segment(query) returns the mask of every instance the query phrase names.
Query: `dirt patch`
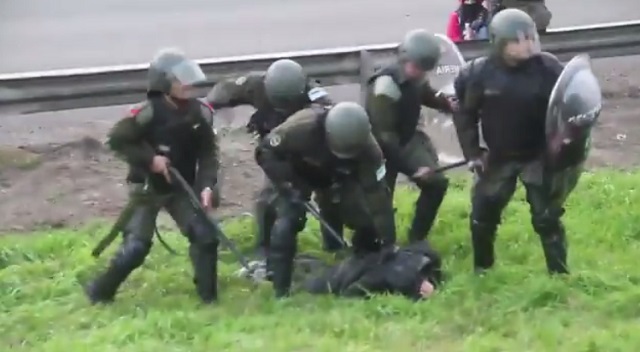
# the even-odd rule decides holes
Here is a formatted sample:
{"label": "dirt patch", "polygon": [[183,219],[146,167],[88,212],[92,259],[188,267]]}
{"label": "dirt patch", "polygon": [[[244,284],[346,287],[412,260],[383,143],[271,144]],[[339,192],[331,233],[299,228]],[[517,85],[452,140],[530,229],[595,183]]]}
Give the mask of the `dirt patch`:
{"label": "dirt patch", "polygon": [[[122,112],[122,107],[116,107],[0,118],[0,138],[6,146],[0,148],[0,233],[28,231],[43,227],[74,227],[92,219],[117,216],[126,199],[126,189],[124,182],[126,167],[107,150],[101,141],[108,129]],[[634,64],[639,57],[596,60],[593,67],[601,80],[606,100],[601,120],[594,134],[594,146],[589,163],[594,167],[606,166],[624,168],[640,166],[640,124],[636,123],[640,102],[640,75]],[[250,112],[247,108],[221,112],[216,119],[222,155],[222,206],[219,212],[223,217],[251,210],[254,197],[262,182],[262,173],[253,161],[254,139],[244,132],[243,126]],[[459,153],[456,139],[451,136],[432,136],[439,149],[451,155]],[[357,100],[357,88],[340,87],[329,91],[338,100]]]}
{"label": "dirt patch", "polygon": [[[117,215],[126,201],[126,187],[123,181],[126,173],[126,165],[115,157],[101,142],[93,138],[84,138],[78,141],[57,145],[35,145],[12,149],[15,154],[27,155],[40,161],[38,167],[26,168],[21,164],[4,166],[0,174],[0,232],[19,232],[42,228],[74,227],[96,217],[113,217]],[[247,208],[261,179],[258,168],[252,161],[253,152],[250,137],[232,133],[223,137],[222,148],[223,168],[222,181],[224,186],[222,203],[221,216],[235,214]]]}

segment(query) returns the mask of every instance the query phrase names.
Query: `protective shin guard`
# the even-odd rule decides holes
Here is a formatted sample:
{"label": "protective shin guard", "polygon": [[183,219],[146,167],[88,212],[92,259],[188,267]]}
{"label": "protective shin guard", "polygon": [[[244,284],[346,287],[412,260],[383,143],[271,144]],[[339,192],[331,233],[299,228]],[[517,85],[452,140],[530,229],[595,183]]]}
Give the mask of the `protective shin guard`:
{"label": "protective shin guard", "polygon": [[278,250],[274,250],[269,253],[268,265],[268,269],[271,273],[271,279],[275,293],[276,298],[281,298],[289,296],[292,280],[294,265],[295,250],[281,248]]}
{"label": "protective shin guard", "polygon": [[101,274],[94,280],[85,286],[85,293],[92,304],[103,303],[108,303],[113,301],[119,287],[135,269],[142,265],[150,250],[151,244],[135,240],[125,240],[116,254],[106,271]]}
{"label": "protective shin guard", "polygon": [[496,235],[497,225],[481,223],[473,220],[471,220],[471,232],[474,262],[474,270],[477,272],[482,272],[493,267],[495,261],[494,246]]}
{"label": "protective shin guard", "polygon": [[[321,226],[321,234],[323,242],[323,247],[324,251],[331,253],[337,252],[343,249],[343,244],[331,234],[332,233],[323,226]],[[343,240],[343,225],[341,219],[335,219],[335,214],[328,214],[321,212],[321,215],[323,218],[340,237]]]}
{"label": "protective shin guard", "polygon": [[551,274],[569,274],[567,262],[567,256],[568,248],[565,231],[562,227],[560,230],[545,234],[540,234],[540,237],[543,250],[548,271]]}
{"label": "protective shin guard", "polygon": [[434,223],[441,205],[448,189],[448,180],[445,179],[440,181],[431,183],[423,186],[415,205],[415,211],[412,223],[408,236],[411,243],[426,239]]}
{"label": "protective shin guard", "polygon": [[189,251],[190,258],[194,269],[194,282],[197,293],[203,303],[211,303],[216,301],[218,297],[217,282],[217,264],[218,250],[217,245],[209,245],[205,246],[201,245],[191,244]]}
{"label": "protective shin guard", "polygon": [[256,205],[256,210],[255,212],[257,229],[256,238],[255,250],[260,257],[266,257],[269,246],[271,235],[271,230],[275,221],[275,215],[273,209],[269,205],[259,201]]}

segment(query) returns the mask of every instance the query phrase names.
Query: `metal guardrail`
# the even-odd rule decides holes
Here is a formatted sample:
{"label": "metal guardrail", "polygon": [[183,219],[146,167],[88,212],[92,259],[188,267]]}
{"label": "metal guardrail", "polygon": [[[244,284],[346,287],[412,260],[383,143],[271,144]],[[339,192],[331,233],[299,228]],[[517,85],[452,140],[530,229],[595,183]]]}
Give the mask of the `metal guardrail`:
{"label": "metal guardrail", "polygon": [[[14,113],[27,113],[124,104],[142,100],[146,87],[146,71],[148,64],[129,65],[5,74],[0,74],[0,110],[10,111]],[[370,52],[377,65],[393,60],[398,43],[280,53],[197,60],[210,80],[200,88],[203,96],[217,81],[244,74],[249,71],[264,71],[275,59],[290,58],[299,62],[305,69],[309,76],[319,80],[324,86],[358,83],[362,51]],[[588,52],[592,58],[640,55],[640,21],[629,21],[551,30],[540,38],[544,50],[555,54],[561,59],[566,60],[579,53]],[[483,40],[460,43],[459,48],[467,60],[483,55],[488,42]]]}

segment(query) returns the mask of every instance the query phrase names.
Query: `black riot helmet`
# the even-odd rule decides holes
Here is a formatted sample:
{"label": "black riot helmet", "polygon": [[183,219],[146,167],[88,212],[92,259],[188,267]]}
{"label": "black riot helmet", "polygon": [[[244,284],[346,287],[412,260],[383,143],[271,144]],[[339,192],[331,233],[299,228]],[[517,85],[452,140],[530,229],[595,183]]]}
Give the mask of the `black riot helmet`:
{"label": "black riot helmet", "polygon": [[174,48],[167,48],[159,51],[155,56],[151,62],[148,71],[148,92],[161,92],[167,94],[171,93],[171,87],[173,82],[188,86],[205,81],[206,77],[199,65],[196,62],[189,59],[179,50]]}
{"label": "black riot helmet", "polygon": [[356,103],[352,102],[340,102],[332,107],[327,114],[325,121],[325,130],[327,142],[333,154],[342,159],[348,159],[357,156],[367,144],[369,140],[371,132],[371,127],[368,115],[363,107]]}
{"label": "black riot helmet", "polygon": [[531,17],[524,11],[517,9],[506,9],[497,13],[492,19],[489,25],[489,36],[492,53],[493,55],[516,61],[522,61],[540,53],[540,45],[535,23]]}
{"label": "black riot helmet", "polygon": [[408,32],[405,36],[399,47],[399,56],[401,61],[414,63],[419,68],[424,71],[431,71],[435,66],[439,60],[441,55],[440,42],[433,34],[421,29],[417,29]]}
{"label": "black riot helmet", "polygon": [[271,64],[267,70],[264,81],[266,94],[269,101],[275,108],[282,109],[289,109],[298,101],[300,101],[305,92],[307,85],[307,77],[300,64],[292,60],[286,59],[280,59]]}

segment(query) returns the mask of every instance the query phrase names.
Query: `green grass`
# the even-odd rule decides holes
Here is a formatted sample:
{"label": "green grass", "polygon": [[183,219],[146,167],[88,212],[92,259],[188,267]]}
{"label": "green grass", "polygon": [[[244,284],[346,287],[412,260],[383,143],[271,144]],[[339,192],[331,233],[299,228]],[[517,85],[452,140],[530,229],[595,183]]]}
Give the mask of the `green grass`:
{"label": "green grass", "polygon": [[[605,172],[585,175],[570,200],[565,218],[570,242],[570,264],[574,274],[566,279],[547,277],[538,238],[530,226],[527,206],[520,191],[507,210],[497,244],[498,266],[482,279],[471,274],[471,256],[467,231],[468,185],[460,180],[455,183],[442,208],[442,215],[431,237],[444,256],[446,268],[452,277],[444,289],[429,301],[414,304],[400,297],[377,297],[369,301],[344,300],[300,294],[286,301],[274,301],[269,285],[257,287],[232,276],[238,265],[224,251],[221,278],[222,301],[215,307],[199,306],[191,282],[191,273],[186,256],[172,257],[157,244],[143,268],[136,272],[122,288],[115,305],[92,307],[87,303],[79,285],[105,264],[109,253],[96,263],[89,255],[91,248],[105,228],[97,225],[81,231],[57,231],[30,236],[7,236],[0,239],[0,345],[18,351],[137,351],[333,351],[607,351],[640,351],[640,248],[639,173]],[[226,231],[246,249],[251,245],[252,225],[245,220],[226,224]],[[399,195],[399,227],[406,228],[415,194],[404,191]],[[304,248],[311,251],[318,247],[316,239],[317,224],[313,224],[301,238]],[[166,235],[170,242],[184,254],[186,246],[178,234]]]}

